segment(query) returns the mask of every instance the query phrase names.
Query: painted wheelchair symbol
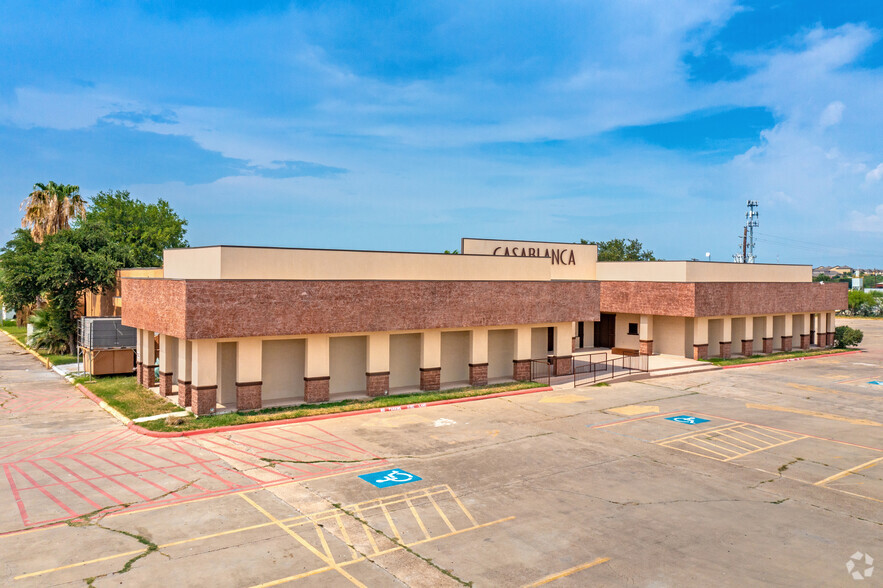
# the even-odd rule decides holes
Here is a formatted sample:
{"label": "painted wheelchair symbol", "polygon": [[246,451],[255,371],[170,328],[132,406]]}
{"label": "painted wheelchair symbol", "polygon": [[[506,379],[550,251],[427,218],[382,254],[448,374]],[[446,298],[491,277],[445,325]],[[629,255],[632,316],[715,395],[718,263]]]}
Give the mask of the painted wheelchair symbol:
{"label": "painted wheelchair symbol", "polygon": [[666,419],[671,421],[684,424],[695,425],[707,422],[710,420],[696,417],[688,415],[680,415],[678,416],[670,417],[666,417]]}
{"label": "painted wheelchair symbol", "polygon": [[403,471],[392,470],[384,477],[375,479],[375,482],[380,483],[404,483],[412,481],[415,477],[414,475]]}
{"label": "painted wheelchair symbol", "polygon": [[399,469],[393,469],[384,471],[376,472],[369,474],[360,475],[359,478],[370,483],[376,487],[381,488],[423,480],[418,476]]}

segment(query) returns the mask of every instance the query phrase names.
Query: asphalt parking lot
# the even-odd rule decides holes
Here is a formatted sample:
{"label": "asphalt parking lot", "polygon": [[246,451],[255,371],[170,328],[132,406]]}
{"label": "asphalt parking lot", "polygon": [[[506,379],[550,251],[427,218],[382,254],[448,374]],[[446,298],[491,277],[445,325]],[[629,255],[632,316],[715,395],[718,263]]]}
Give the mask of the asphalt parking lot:
{"label": "asphalt parking lot", "polygon": [[132,433],[4,338],[0,344],[0,582],[7,586],[103,585],[322,586],[428,586],[743,585],[825,586],[883,585],[883,570],[869,576],[866,556],[883,559],[883,385],[883,346],[883,321],[850,321],[865,332],[865,353],[708,372],[282,426],[174,439],[155,439]]}

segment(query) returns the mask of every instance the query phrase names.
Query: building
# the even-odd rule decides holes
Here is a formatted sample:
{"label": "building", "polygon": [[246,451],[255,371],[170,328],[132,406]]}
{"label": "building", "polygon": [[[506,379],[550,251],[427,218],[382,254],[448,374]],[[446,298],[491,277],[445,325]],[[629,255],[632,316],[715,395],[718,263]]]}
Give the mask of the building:
{"label": "building", "polygon": [[155,386],[154,370],[158,365],[160,394],[178,396],[178,402],[200,415],[228,409],[251,410],[268,406],[323,401],[355,395],[374,396],[411,389],[434,390],[456,383],[482,385],[491,380],[529,380],[531,360],[548,360],[556,374],[570,374],[575,353],[599,347],[638,354],[666,354],[698,358],[832,345],[835,311],[846,307],[847,285],[812,283],[812,267],[702,262],[598,262],[595,245],[462,239],[462,255],[216,246],[165,251],[163,269],[121,276],[122,323],[138,328],[138,379],[145,386]]}

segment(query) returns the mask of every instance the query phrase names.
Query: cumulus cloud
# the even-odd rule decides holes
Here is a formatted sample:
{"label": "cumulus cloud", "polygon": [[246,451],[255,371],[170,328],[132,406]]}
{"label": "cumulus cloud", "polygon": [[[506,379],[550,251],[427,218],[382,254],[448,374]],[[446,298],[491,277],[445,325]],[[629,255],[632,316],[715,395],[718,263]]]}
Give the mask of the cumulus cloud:
{"label": "cumulus cloud", "polygon": [[866,174],[866,181],[869,183],[876,182],[883,179],[883,162],[877,166],[877,167]]}
{"label": "cumulus cloud", "polygon": [[845,109],[844,102],[836,101],[829,104],[823,111],[819,119],[819,125],[824,128],[838,124],[842,120],[842,116]]}
{"label": "cumulus cloud", "polygon": [[850,228],[855,231],[866,232],[883,233],[883,204],[879,204],[874,210],[872,214],[863,213],[858,211],[852,211],[850,214],[851,223]]}

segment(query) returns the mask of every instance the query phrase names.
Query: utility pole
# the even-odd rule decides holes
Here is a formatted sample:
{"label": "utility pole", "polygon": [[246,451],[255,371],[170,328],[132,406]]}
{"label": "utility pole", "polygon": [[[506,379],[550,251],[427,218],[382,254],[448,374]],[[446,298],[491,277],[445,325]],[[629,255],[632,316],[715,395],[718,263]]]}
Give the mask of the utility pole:
{"label": "utility pole", "polygon": [[746,213],[746,220],[741,241],[741,252],[733,255],[734,262],[739,263],[755,263],[756,260],[755,251],[754,228],[758,226],[757,219],[759,215],[757,211],[758,203],[755,201],[747,201],[748,210]]}

